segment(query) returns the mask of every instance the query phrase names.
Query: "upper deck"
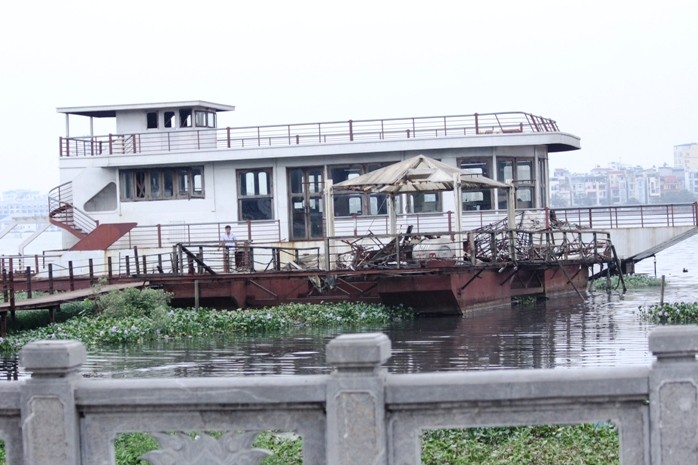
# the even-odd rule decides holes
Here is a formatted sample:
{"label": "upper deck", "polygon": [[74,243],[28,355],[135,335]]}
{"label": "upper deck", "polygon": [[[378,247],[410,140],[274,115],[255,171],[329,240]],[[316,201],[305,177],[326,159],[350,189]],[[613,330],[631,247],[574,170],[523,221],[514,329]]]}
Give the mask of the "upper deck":
{"label": "upper deck", "polygon": [[[59,145],[60,158],[75,157],[118,156],[141,154],[153,154],[264,148],[276,149],[303,146],[320,146],[341,145],[343,151],[352,153],[352,145],[386,143],[394,148],[395,144],[414,143],[418,140],[440,141],[436,145],[449,146],[449,141],[459,139],[459,146],[545,145],[550,153],[580,149],[580,142],[578,137],[560,131],[555,120],[523,112],[501,112],[464,115],[339,121],[277,125],[216,128],[205,120],[195,120],[190,128],[177,125],[157,127],[147,130],[83,137],[61,137]],[[118,111],[91,112],[85,108],[77,109],[59,109],[62,113],[94,117],[118,116]],[[211,111],[228,111],[215,107],[209,104]],[[146,121],[145,113],[141,113],[141,120]]]}

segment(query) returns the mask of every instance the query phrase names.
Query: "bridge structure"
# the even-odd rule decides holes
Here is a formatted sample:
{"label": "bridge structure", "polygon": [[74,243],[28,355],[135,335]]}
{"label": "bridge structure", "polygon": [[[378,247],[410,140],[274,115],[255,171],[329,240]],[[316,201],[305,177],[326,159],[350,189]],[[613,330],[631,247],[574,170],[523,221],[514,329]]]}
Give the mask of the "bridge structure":
{"label": "bridge structure", "polygon": [[[390,374],[382,367],[391,355],[390,339],[382,333],[345,334],[331,340],[326,349],[326,361],[332,373],[319,375],[196,378],[92,379],[80,376],[86,348],[77,341],[34,341],[22,348],[21,363],[32,377],[0,384],[0,435],[5,442],[8,465],[115,465],[115,442],[122,433],[142,432],[154,435],[161,447],[141,457],[150,463],[192,463],[197,464],[258,463],[271,452],[252,448],[254,438],[262,431],[288,432],[302,439],[302,462],[308,465],[333,464],[418,465],[421,461],[421,438],[425,431],[449,428],[473,428],[534,425],[613,424],[618,428],[621,465],[682,465],[698,462],[698,361],[698,327],[659,327],[649,335],[649,349],[656,359],[652,366],[518,370],[406,374]],[[211,431],[220,432],[216,437],[205,434]]]}

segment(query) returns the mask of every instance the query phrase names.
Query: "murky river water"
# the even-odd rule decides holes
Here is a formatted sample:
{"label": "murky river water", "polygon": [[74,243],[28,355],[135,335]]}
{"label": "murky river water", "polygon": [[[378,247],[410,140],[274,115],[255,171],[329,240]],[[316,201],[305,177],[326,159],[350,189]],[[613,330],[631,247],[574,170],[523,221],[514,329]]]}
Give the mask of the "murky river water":
{"label": "murky river water", "polygon": [[[583,302],[578,296],[541,302],[537,305],[482,311],[466,317],[426,318],[385,327],[364,329],[385,332],[392,341],[393,355],[388,364],[389,372],[406,373],[434,371],[530,368],[562,368],[586,366],[611,366],[650,365],[652,358],[647,349],[647,337],[653,325],[641,321],[636,312],[639,306],[659,302],[660,288],[654,287],[626,292],[593,291]],[[337,331],[315,332],[253,338],[191,340],[157,344],[136,349],[127,348],[90,354],[82,373],[95,377],[240,376],[274,374],[308,374],[327,373],[324,349],[328,341],[337,335]],[[636,272],[666,276],[665,302],[698,300],[698,263],[693,260],[698,244],[697,236],[658,254],[656,262],[651,258],[637,265]],[[25,376],[20,366],[19,377]]]}

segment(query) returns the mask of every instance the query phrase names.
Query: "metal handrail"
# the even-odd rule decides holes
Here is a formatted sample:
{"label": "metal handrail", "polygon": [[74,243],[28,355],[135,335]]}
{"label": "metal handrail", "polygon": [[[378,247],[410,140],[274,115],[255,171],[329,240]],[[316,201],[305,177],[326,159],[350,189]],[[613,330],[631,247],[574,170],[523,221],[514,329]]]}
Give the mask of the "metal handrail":
{"label": "metal handrail", "polygon": [[73,199],[72,182],[66,182],[52,189],[48,195],[48,204],[49,218],[58,223],[65,225],[70,228],[88,234],[96,228],[98,223],[84,212],[73,205]]}
{"label": "metal handrail", "polygon": [[491,134],[551,132],[559,132],[557,123],[551,119],[522,112],[500,112],[479,114],[361,120],[304,123],[230,128],[166,131],[126,134],[112,134],[88,137],[59,138],[60,157],[98,156],[164,152],[281,146],[422,138],[458,137]]}

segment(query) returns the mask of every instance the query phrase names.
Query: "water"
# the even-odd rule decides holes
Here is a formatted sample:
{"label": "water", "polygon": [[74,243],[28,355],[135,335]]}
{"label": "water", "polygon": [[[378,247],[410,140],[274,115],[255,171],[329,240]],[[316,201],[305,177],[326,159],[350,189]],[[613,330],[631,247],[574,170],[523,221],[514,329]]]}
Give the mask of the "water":
{"label": "water", "polygon": [[[393,354],[387,365],[389,372],[410,373],[437,371],[530,368],[569,368],[573,367],[649,365],[653,361],[647,345],[648,334],[654,326],[641,320],[637,314],[638,306],[660,302],[660,288],[610,292],[594,291],[583,301],[577,296],[546,301],[535,305],[483,311],[464,317],[426,318],[382,328],[368,328],[364,331],[384,331],[392,340]],[[279,375],[329,373],[325,361],[325,345],[339,333],[335,331],[312,331],[292,335],[257,338],[230,338],[160,342],[143,347],[106,350],[90,354],[83,370],[84,376],[104,378]],[[693,267],[693,252],[698,246],[698,235],[659,254],[655,263],[652,257],[638,264],[635,271],[651,275],[666,276],[665,302],[698,301],[698,263]],[[0,370],[9,373],[5,377],[26,376],[12,361],[8,361]]]}

